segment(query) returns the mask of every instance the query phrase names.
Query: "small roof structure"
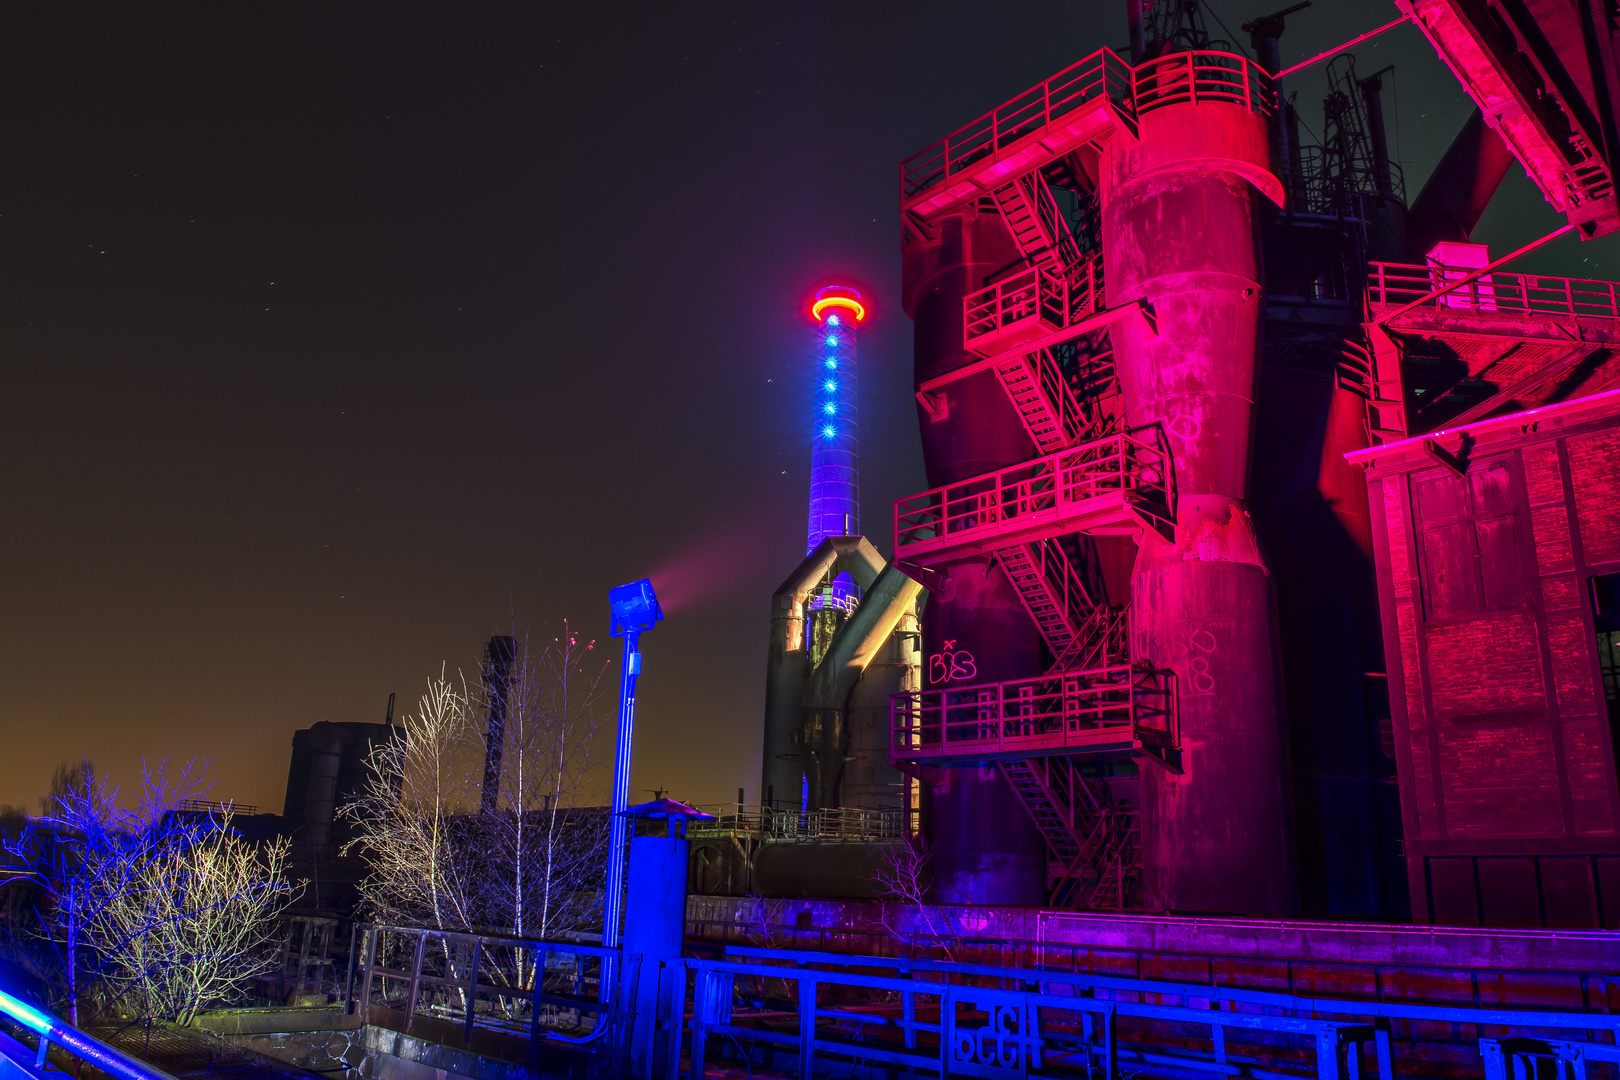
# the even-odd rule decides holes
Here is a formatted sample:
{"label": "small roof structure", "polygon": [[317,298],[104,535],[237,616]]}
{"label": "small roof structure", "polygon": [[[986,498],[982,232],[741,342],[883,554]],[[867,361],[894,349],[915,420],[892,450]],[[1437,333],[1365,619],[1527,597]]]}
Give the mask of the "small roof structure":
{"label": "small roof structure", "polygon": [[704,812],[684,803],[668,798],[660,798],[649,802],[629,807],[620,813],[624,816],[635,818],[661,819],[682,818],[697,820],[716,820],[715,816]]}

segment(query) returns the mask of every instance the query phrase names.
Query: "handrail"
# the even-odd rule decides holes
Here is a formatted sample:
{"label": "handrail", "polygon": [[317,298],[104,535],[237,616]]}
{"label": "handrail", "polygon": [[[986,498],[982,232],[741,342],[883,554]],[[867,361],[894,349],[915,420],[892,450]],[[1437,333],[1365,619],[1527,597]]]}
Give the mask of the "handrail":
{"label": "handrail", "polygon": [[1140,994],[1149,993],[1182,1001],[1205,1001],[1213,1011],[1231,1002],[1333,1016],[1368,1016],[1570,1030],[1598,1030],[1611,1032],[1620,1042],[1620,1014],[1613,1013],[1507,1009],[1496,1007],[1411,1004],[1398,1002],[1310,997],[1273,991],[1251,990],[1210,983],[1193,983],[1063,971],[1038,967],[1016,968],[933,960],[726,945],[725,954],[762,959],[790,959],[795,965],[820,964],[826,966],[897,970],[905,979],[919,974],[999,978],[1011,981]]}
{"label": "handrail", "polygon": [[[1255,1040],[1282,1049],[1288,1036],[1298,1037],[1318,1080],[1340,1080],[1342,1058],[1356,1077],[1363,1044],[1376,1042],[1379,1080],[1395,1080],[1386,1036],[1368,1025],[1259,1013],[1235,1012],[1043,992],[1029,972],[1003,968],[1001,987],[922,981],[900,975],[868,975],[772,963],[687,959],[684,965],[693,973],[690,1058],[695,1076],[704,1071],[707,1041],[715,1035],[797,1055],[797,1075],[813,1076],[818,1058],[833,1056],[860,1064],[900,1066],[935,1075],[1019,1076],[1059,1060],[1089,1072],[1094,1058],[1106,1080],[1118,1080],[1120,1058],[1209,1069],[1212,1059],[1220,1072],[1237,1073],[1226,1064],[1229,1042],[1242,1044],[1245,1031],[1279,1033]],[[789,990],[798,1021],[796,1034],[750,1024],[733,1014],[737,980],[780,981]],[[1157,1044],[1141,1026],[1116,1027],[1118,1018],[1158,1021],[1178,1030],[1188,1024],[1208,1027],[1212,1051],[1191,1050],[1182,1038]],[[1121,1036],[1151,1050],[1121,1051]],[[784,949],[768,959],[792,962],[794,954]],[[821,1005],[821,987],[832,989]]]}
{"label": "handrail", "polygon": [[1103,496],[1120,497],[1156,527],[1174,527],[1176,498],[1173,469],[1168,447],[1161,429],[1150,427],[1074,446],[1021,464],[903,497],[895,502],[895,551],[902,558],[908,549],[938,546],[942,540],[964,541],[991,536],[1022,519],[1062,517],[1065,510]]}
{"label": "handrail", "polygon": [[1042,265],[1026,269],[965,296],[962,301],[963,310],[964,346],[987,356],[984,346],[996,341],[994,352],[1007,352],[1009,340],[1022,340],[1063,330],[1102,312],[1106,304],[1101,253],[1093,253],[1070,267]]}
{"label": "handrail", "polygon": [[49,1047],[54,1044],[117,1080],[176,1080],[171,1074],[146,1063],[30,1005],[13,995],[0,991],[0,1013],[34,1033],[39,1039],[33,1071],[43,1071]]}
{"label": "handrail", "polygon": [[[1458,281],[1469,269],[1443,266],[1371,262],[1368,268],[1367,303],[1372,305],[1451,310],[1506,315],[1545,317],[1620,319],[1620,287],[1614,282],[1492,271],[1472,281]],[[1430,295],[1447,286],[1455,286],[1440,295]]]}
{"label": "handrail", "polygon": [[1256,63],[1238,54],[1208,50],[1172,54],[1134,68],[1110,49],[1100,49],[901,162],[901,200],[903,205],[922,193],[946,183],[1007,148],[1050,127],[1053,122],[1082,105],[1106,96],[1133,133],[1137,115],[1182,102],[1217,102],[1242,105],[1251,112],[1270,117],[1277,109],[1276,81]]}
{"label": "handrail", "polygon": [[1020,679],[902,692],[891,696],[891,755],[895,760],[1021,754],[1128,740],[1172,749],[1180,745],[1174,673],[1146,665],[1121,664],[1087,671],[1061,672]]}
{"label": "handrail", "polygon": [[1048,127],[1054,120],[1093,100],[1106,96],[1128,119],[1134,117],[1130,66],[1111,50],[1104,47],[944,137],[901,163],[901,197],[903,203],[924,191],[944,183],[981,160],[1023,138]]}
{"label": "handrail", "polygon": [[1255,62],[1241,55],[1217,51],[1191,51],[1171,54],[1142,64],[1135,69],[1133,84],[1136,113],[1140,115],[1175,104],[1216,102],[1243,105],[1248,111],[1269,117],[1277,111],[1277,97],[1275,83],[1271,76]]}

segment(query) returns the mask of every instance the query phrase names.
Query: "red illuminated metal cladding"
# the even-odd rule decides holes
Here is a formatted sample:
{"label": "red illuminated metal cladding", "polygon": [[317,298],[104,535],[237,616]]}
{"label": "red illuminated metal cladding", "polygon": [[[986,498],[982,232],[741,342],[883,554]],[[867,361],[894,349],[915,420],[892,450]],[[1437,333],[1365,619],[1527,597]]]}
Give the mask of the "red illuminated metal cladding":
{"label": "red illuminated metal cladding", "polygon": [[968,542],[993,540],[1002,545],[1043,537],[1058,522],[1091,514],[1121,524],[1146,522],[1161,530],[1174,528],[1174,482],[1162,433],[1156,428],[1136,433],[1115,435],[956,484],[939,487],[897,500],[895,507],[896,557],[957,547]]}
{"label": "red illuminated metal cladding", "polygon": [[895,695],[891,703],[893,757],[903,760],[984,756],[1123,745],[1139,741],[1165,747],[1175,745],[1174,676],[1168,671],[1119,665],[1106,668]]}

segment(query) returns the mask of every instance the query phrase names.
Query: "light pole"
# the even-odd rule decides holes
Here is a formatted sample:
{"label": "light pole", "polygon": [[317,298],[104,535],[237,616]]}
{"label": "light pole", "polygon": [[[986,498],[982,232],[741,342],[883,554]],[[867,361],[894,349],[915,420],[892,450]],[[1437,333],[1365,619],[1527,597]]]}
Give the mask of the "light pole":
{"label": "light pole", "polygon": [[634,719],[635,692],[641,657],[637,648],[640,633],[651,629],[663,616],[650,580],[644,579],[610,589],[611,635],[624,638],[623,659],[610,823],[608,875],[604,904],[603,946],[610,948],[618,947],[625,875],[628,794]]}

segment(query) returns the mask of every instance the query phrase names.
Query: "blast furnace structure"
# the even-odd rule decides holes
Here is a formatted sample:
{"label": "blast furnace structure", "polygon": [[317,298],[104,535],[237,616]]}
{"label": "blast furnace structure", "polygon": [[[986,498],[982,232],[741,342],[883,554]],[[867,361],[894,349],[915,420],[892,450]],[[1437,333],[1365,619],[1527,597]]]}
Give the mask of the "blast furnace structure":
{"label": "blast furnace structure", "polygon": [[[1586,53],[1609,61],[1570,79],[1528,13],[1521,51],[1487,40],[1503,22],[1446,0],[1417,0],[1405,7],[1481,106],[1410,209],[1384,136],[1380,77],[1358,74],[1348,53],[1328,65],[1320,146],[1301,145],[1299,116],[1274,83],[1286,11],[1245,25],[1256,61],[1206,33],[1193,3],[1132,4],[1132,59],[1101,49],[902,163],[903,307],[915,322],[915,382],[929,489],[895,503],[895,560],[931,590],[922,624],[923,686],[892,699],[891,751],[932,852],[939,901],[1103,908],[1434,919],[1424,863],[1401,858],[1401,834],[1416,822],[1413,755],[1407,708],[1389,700],[1384,647],[1396,625],[1386,566],[1382,605],[1373,573],[1374,532],[1360,465],[1368,446],[1603,389],[1620,373],[1609,349],[1620,307],[1581,309],[1570,287],[1567,326],[1536,325],[1532,284],[1516,321],[1481,317],[1508,307],[1478,285],[1489,255],[1466,240],[1515,155],[1584,237],[1614,228],[1610,130],[1591,118],[1612,115],[1614,35],[1592,31]],[[1593,722],[1553,771],[1592,780],[1584,799],[1616,805],[1612,731]],[[1606,838],[1565,831],[1539,842],[1584,859],[1589,883],[1599,880],[1618,818],[1588,813],[1610,824]],[[1543,66],[1540,97],[1520,102],[1526,56]],[[1429,463],[1467,473],[1466,453],[1439,448]],[[1598,686],[1590,641],[1578,661]],[[1423,462],[1421,448],[1400,458],[1405,472]]]}

